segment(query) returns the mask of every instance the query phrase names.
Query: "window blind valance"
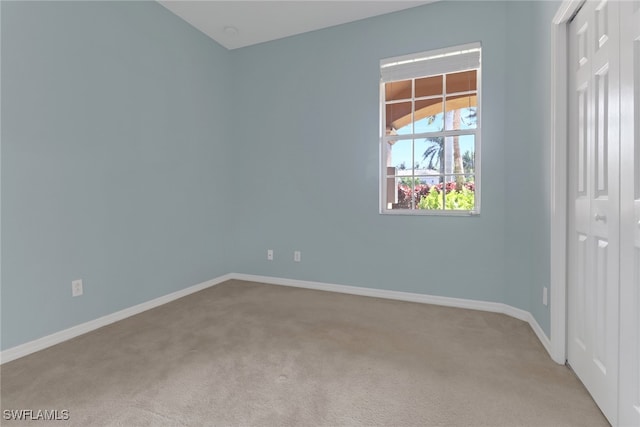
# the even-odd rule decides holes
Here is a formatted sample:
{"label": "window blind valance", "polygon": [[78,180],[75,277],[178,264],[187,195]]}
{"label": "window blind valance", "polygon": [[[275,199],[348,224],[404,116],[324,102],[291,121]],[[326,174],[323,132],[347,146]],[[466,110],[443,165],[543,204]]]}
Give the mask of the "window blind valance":
{"label": "window blind valance", "polygon": [[418,77],[442,74],[479,68],[481,60],[481,44],[478,42],[464,45],[414,54],[407,55],[384,59],[380,61],[381,77],[382,82],[388,82],[408,79]]}

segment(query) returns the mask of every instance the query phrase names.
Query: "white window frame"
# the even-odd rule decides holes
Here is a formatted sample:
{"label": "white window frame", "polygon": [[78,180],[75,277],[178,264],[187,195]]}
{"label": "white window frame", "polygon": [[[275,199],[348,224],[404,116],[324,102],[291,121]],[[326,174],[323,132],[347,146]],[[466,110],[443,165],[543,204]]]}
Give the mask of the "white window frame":
{"label": "white window frame", "polygon": [[[380,60],[381,79],[380,84],[380,120],[379,157],[380,161],[379,170],[379,196],[380,214],[397,215],[442,216],[471,216],[480,214],[481,196],[481,110],[482,90],[481,77],[482,70],[481,59],[481,42],[467,44]],[[390,209],[387,197],[387,153],[386,146],[389,140],[409,140],[430,137],[447,137],[470,134],[475,135],[474,181],[475,185],[474,196],[475,209],[471,210],[421,209]],[[477,119],[476,130],[445,130],[438,132],[417,133],[404,135],[386,136],[385,82],[399,81],[471,70],[477,69]],[[475,56],[471,61],[478,61],[476,66],[466,66],[464,62]],[[412,93],[412,111],[414,111],[415,98]],[[446,105],[446,94],[443,94],[443,101]],[[416,162],[412,157],[412,169]],[[393,67],[397,67],[394,72],[389,72]],[[387,77],[383,78],[386,71]],[[392,74],[391,80],[388,74]],[[411,178],[417,177],[412,174]]]}

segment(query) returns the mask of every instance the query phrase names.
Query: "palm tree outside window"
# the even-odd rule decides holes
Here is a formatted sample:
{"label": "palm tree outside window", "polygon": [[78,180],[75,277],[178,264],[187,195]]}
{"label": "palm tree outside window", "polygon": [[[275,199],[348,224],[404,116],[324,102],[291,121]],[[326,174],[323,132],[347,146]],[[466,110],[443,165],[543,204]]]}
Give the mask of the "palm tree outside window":
{"label": "palm tree outside window", "polygon": [[479,214],[480,118],[480,43],[394,58],[381,61],[381,166],[381,213],[438,214]]}

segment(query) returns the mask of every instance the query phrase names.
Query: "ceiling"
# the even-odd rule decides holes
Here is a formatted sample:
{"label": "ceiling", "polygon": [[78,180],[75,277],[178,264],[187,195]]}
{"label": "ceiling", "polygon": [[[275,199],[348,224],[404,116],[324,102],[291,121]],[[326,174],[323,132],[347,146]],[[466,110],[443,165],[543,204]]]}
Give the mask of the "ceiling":
{"label": "ceiling", "polygon": [[253,1],[240,0],[230,1],[206,0],[158,0],[159,3],[228,49],[234,49],[337,25],[405,9],[433,2],[435,0],[416,1],[390,0],[392,1],[346,0],[317,1],[313,0],[278,1],[269,0]]}

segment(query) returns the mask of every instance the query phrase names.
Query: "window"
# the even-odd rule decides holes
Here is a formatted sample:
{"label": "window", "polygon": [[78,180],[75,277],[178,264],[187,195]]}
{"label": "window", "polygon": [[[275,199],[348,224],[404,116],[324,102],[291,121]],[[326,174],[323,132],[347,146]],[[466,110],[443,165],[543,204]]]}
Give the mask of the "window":
{"label": "window", "polygon": [[380,193],[381,213],[396,214],[416,214],[463,215],[478,214],[480,209],[480,100],[481,48],[478,43],[381,60],[381,174]]}

